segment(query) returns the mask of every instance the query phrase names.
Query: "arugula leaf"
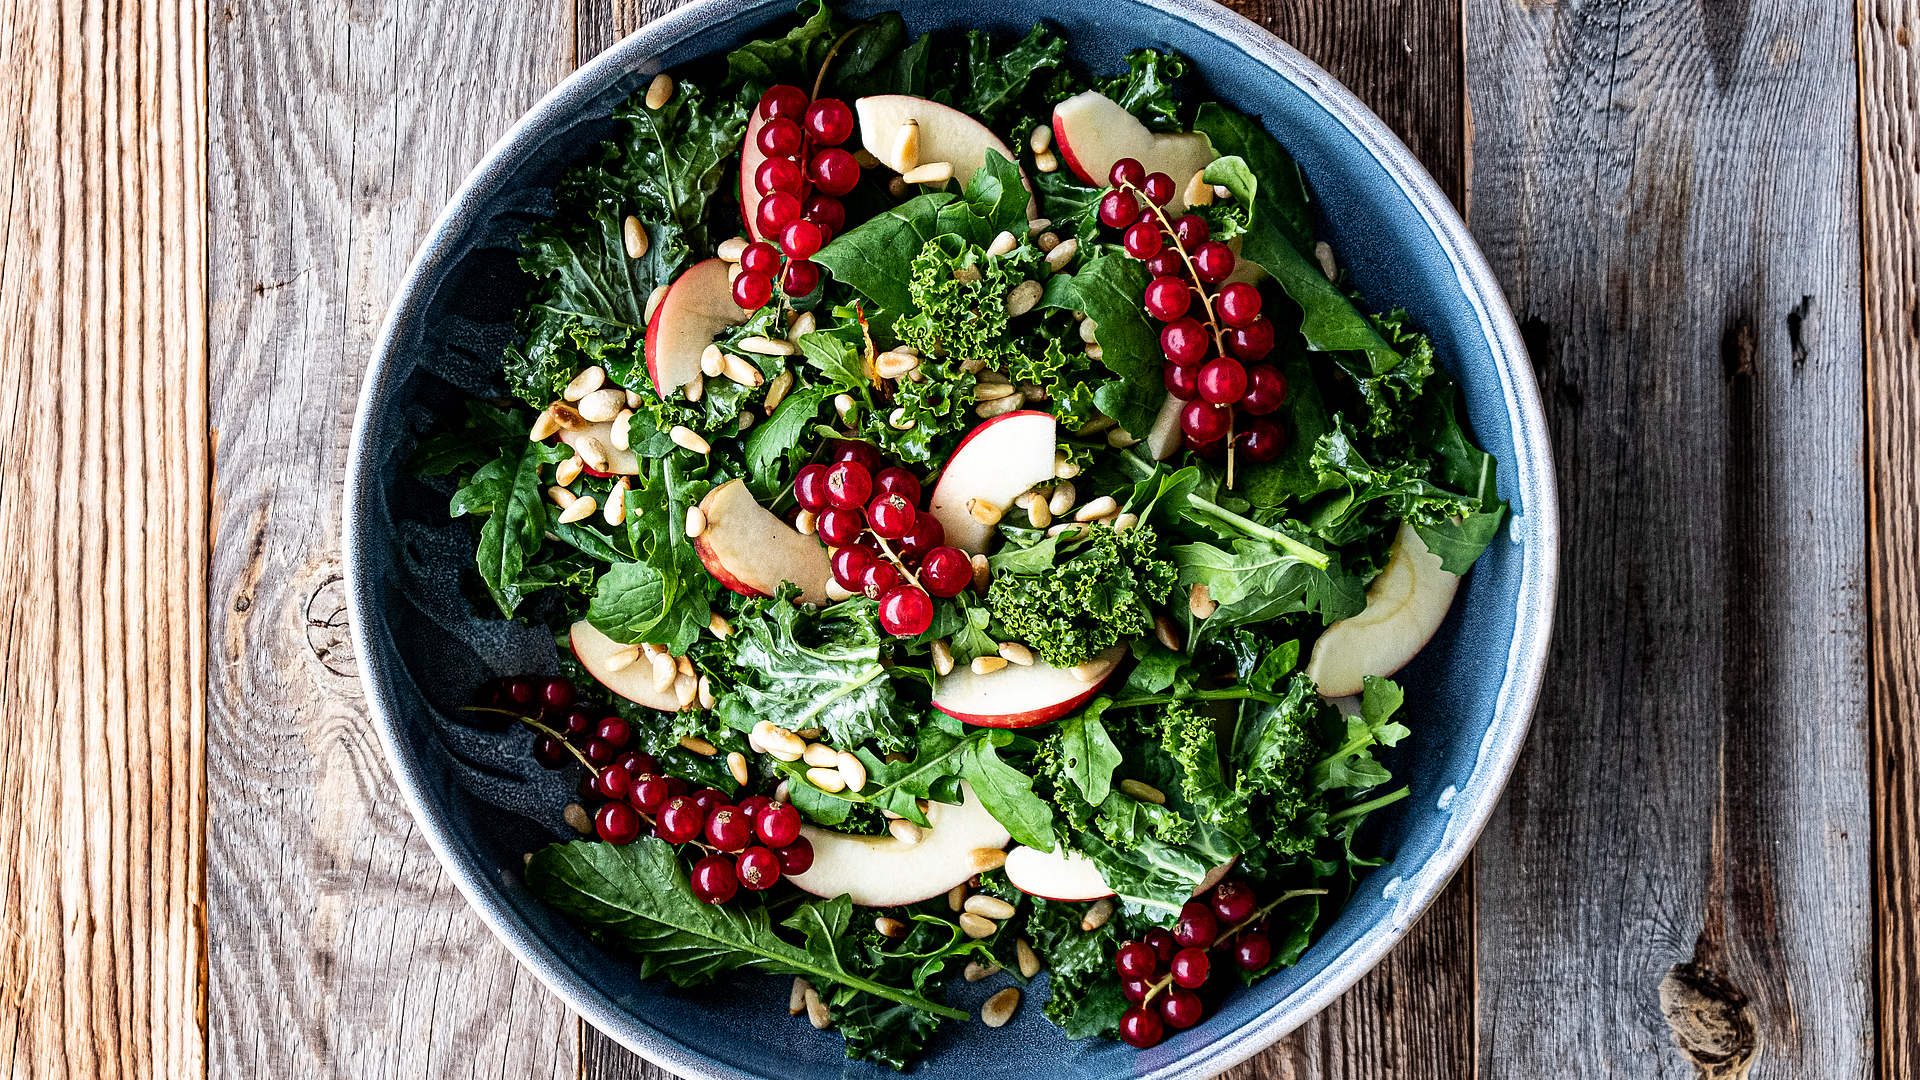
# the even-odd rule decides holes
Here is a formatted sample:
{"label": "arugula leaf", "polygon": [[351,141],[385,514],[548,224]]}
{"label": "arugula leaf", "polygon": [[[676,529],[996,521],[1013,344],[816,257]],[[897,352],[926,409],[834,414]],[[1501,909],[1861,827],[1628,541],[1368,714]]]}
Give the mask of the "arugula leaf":
{"label": "arugula leaf", "polygon": [[1033,946],[1047,960],[1050,997],[1043,1008],[1047,1018],[1064,1029],[1070,1039],[1115,1033],[1120,1016],[1128,1006],[1114,977],[1114,960],[1119,944],[1119,920],[1110,920],[1091,932],[1079,929],[1089,904],[1033,898],[1026,929]]}
{"label": "arugula leaf", "polygon": [[832,399],[833,391],[830,387],[808,387],[790,392],[771,416],[754,428],[745,442],[746,461],[758,493],[769,493],[783,483],[784,473],[774,468],[777,462],[784,461],[790,465],[805,457],[801,440],[811,429],[820,411]]}
{"label": "arugula leaf", "polygon": [[528,589],[522,579],[525,568],[541,547],[548,517],[540,470],[571,457],[571,449],[523,440],[507,443],[495,460],[479,468],[453,496],[448,511],[455,519],[471,513],[488,515],[480,530],[475,565],[502,615],[511,618]]}
{"label": "arugula leaf", "polygon": [[1390,680],[1368,675],[1363,680],[1361,713],[1345,718],[1345,740],[1314,764],[1308,773],[1308,781],[1321,791],[1339,788],[1369,789],[1391,780],[1391,774],[1373,758],[1371,748],[1375,745],[1394,746],[1411,731],[1390,718],[1404,702],[1404,691]]}
{"label": "arugula leaf", "polygon": [[1017,843],[1051,852],[1056,844],[1051,808],[1032,790],[1033,778],[1008,764],[999,757],[998,749],[1013,743],[1017,737],[1008,732],[995,730],[984,734],[973,742],[973,749],[963,764],[963,774],[983,805],[1012,835]]}
{"label": "arugula leaf", "polygon": [[480,400],[468,400],[466,404],[466,421],[459,429],[428,436],[420,441],[407,461],[406,468],[411,473],[424,476],[447,475],[468,466],[484,464],[493,460],[501,450],[525,439],[531,424],[518,410],[500,408]]}
{"label": "arugula leaf", "polygon": [[1124,760],[1098,716],[1110,700],[1102,697],[1086,710],[1062,722],[1058,731],[1059,753],[1066,774],[1089,804],[1098,805],[1109,796],[1113,772]]}
{"label": "arugula leaf", "polygon": [[1125,430],[1143,435],[1150,429],[1166,396],[1162,387],[1162,355],[1157,332],[1150,326],[1139,298],[1149,281],[1143,264],[1118,252],[1105,252],[1085,261],[1075,275],[1052,278],[1041,302],[1044,306],[1084,311],[1097,325],[1095,336],[1102,350],[1101,362],[1116,378],[1103,382],[1093,394],[1100,411],[1113,418]]}
{"label": "arugula leaf", "polygon": [[644,642],[665,645],[676,655],[683,655],[708,626],[717,585],[684,535],[685,506],[704,492],[679,483],[677,462],[670,456],[664,459],[650,481],[645,475],[631,478],[635,485],[627,494],[626,536],[638,559],[614,561],[598,581],[586,616],[589,622],[614,640],[630,644]]}

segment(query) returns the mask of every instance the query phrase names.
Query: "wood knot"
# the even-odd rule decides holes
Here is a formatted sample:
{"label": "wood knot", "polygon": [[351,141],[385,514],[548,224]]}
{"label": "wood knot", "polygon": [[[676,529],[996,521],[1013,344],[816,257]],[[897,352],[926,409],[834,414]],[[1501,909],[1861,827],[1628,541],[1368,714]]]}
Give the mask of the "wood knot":
{"label": "wood knot", "polygon": [[357,661],[349,623],[344,580],[338,573],[329,575],[311,592],[306,606],[305,629],[307,642],[314,657],[332,674],[347,679],[357,679]]}
{"label": "wood knot", "polygon": [[1761,1043],[1754,1013],[1746,995],[1713,970],[1693,962],[1675,965],[1659,986],[1659,1001],[1676,1043],[1694,1065],[1700,1080],[1744,1080],[1758,1056]]}

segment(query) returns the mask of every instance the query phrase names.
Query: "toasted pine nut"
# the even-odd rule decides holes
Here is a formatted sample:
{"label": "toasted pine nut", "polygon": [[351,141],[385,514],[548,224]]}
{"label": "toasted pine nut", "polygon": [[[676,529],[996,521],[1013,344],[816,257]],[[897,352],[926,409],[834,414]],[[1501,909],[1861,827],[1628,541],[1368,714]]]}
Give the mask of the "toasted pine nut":
{"label": "toasted pine nut", "polygon": [[711,453],[711,446],[704,438],[684,425],[675,425],[669,431],[670,439],[677,445],[697,454],[705,455]]}
{"label": "toasted pine nut", "polygon": [[837,756],[836,767],[849,789],[857,793],[863,790],[869,779],[866,767],[862,761],[850,752],[842,751]]}
{"label": "toasted pine nut", "polygon": [[834,768],[837,764],[837,751],[830,747],[820,743],[813,743],[806,746],[802,756],[804,761],[811,766],[826,768]]}
{"label": "toasted pine nut", "polygon": [[997,650],[1000,657],[1014,665],[1026,667],[1034,665],[1034,656],[1028,647],[1020,643],[1008,641],[1000,643]]}
{"label": "toasted pine nut", "polygon": [[697,505],[690,505],[687,509],[685,516],[684,528],[688,538],[696,538],[703,534],[707,525],[707,519],[703,510]]}
{"label": "toasted pine nut", "polygon": [[950,910],[957,913],[962,910],[967,894],[967,887],[964,882],[955,886],[946,894]]}
{"label": "toasted pine nut", "polygon": [[806,770],[806,777],[814,786],[830,793],[837,793],[846,789],[846,781],[836,769],[814,767]]}
{"label": "toasted pine nut", "polygon": [[1035,239],[1036,244],[1044,253],[1049,253],[1060,245],[1061,239],[1057,234],[1051,231],[1043,231]]}
{"label": "toasted pine nut", "polygon": [[751,428],[757,420],[757,416],[748,409],[744,408],[737,416],[736,423],[738,432],[744,432]]}
{"label": "toasted pine nut", "polygon": [[718,639],[724,640],[732,634],[733,630],[732,623],[719,613],[715,612],[710,615],[709,628],[710,632]]}
{"label": "toasted pine nut", "polygon": [[888,418],[888,425],[896,430],[911,430],[918,421],[908,417],[903,406],[890,411]]}
{"label": "toasted pine nut", "polygon": [[1034,218],[1027,221],[1027,229],[1028,235],[1035,235],[1049,229],[1052,223],[1051,219],[1045,218]]}
{"label": "toasted pine nut", "polygon": [[650,246],[650,238],[637,216],[629,215],[623,221],[623,239],[626,252],[630,259],[639,259],[645,256]]}
{"label": "toasted pine nut", "polygon": [[952,671],[954,664],[954,659],[951,648],[946,639],[936,639],[930,646],[934,667],[937,675],[944,676]]}
{"label": "toasted pine nut", "polygon": [[1052,523],[1052,512],[1048,501],[1036,495],[1026,508],[1033,528],[1044,529]]}
{"label": "toasted pine nut", "polygon": [[569,402],[576,402],[599,389],[606,382],[606,374],[604,368],[598,365],[592,365],[578,372],[562,392],[563,399]]}
{"label": "toasted pine nut", "polygon": [[613,445],[616,449],[627,450],[631,449],[631,432],[628,424],[633,415],[632,409],[623,407],[611,420],[610,438]]}
{"label": "toasted pine nut", "polygon": [[[1077,497],[1077,490],[1070,480],[1063,479],[1055,485],[1049,499],[1049,510],[1057,516],[1066,514],[1073,507]],[[1056,475],[1060,470],[1056,465]]]}
{"label": "toasted pine nut", "polygon": [[783,371],[769,382],[763,407],[770,417],[783,401],[794,385],[795,377],[792,371]]}
{"label": "toasted pine nut", "polygon": [[799,351],[798,346],[783,338],[770,338],[757,335],[742,338],[738,345],[742,351],[766,356],[795,356]]}
{"label": "toasted pine nut", "polygon": [[679,708],[683,709],[691,707],[697,699],[698,680],[695,676],[683,673],[677,676],[674,686],[674,690]]}
{"label": "toasted pine nut", "polygon": [[719,752],[712,743],[694,736],[686,736],[679,740],[680,747],[694,753],[707,757],[713,757]]}
{"label": "toasted pine nut", "polygon": [[650,658],[655,655],[667,652],[664,646],[649,642],[643,642],[640,646],[643,653]]}
{"label": "toasted pine nut", "polygon": [[1206,619],[1217,610],[1218,604],[1210,598],[1210,586],[1204,583],[1196,583],[1191,587],[1189,595],[1189,610],[1194,617],[1200,619]]}
{"label": "toasted pine nut", "polygon": [[984,594],[987,590],[991,580],[991,569],[987,557],[983,554],[974,554],[970,560],[973,572],[971,587],[976,594]]}
{"label": "toasted pine nut", "polygon": [[594,496],[580,496],[560,514],[556,521],[565,524],[579,521],[591,516],[599,508]]}
{"label": "toasted pine nut", "polygon": [[1023,938],[1016,940],[1016,954],[1018,969],[1023,977],[1030,979],[1041,971],[1041,963],[1036,953],[1028,942]]}
{"label": "toasted pine nut", "polygon": [[768,747],[769,751],[777,756],[791,754],[786,760],[797,761],[802,758],[806,750],[806,742],[796,734],[777,725],[769,723],[768,727],[761,735],[762,742]]}
{"label": "toasted pine nut", "polygon": [[963,970],[963,976],[967,982],[977,982],[999,972],[1002,968],[998,963],[984,964],[977,960],[970,960]]}
{"label": "toasted pine nut", "polygon": [[908,924],[898,919],[886,916],[875,917],[874,924],[876,931],[888,938],[896,939],[905,937],[910,929]]}
{"label": "toasted pine nut", "polygon": [[1025,403],[1022,397],[1016,394],[977,405],[974,410],[977,415],[984,419],[989,419],[1009,413],[1018,409]]}
{"label": "toasted pine nut", "polygon": [[723,372],[729,380],[746,387],[757,387],[763,383],[765,376],[757,366],[736,355],[726,354],[723,360]]}
{"label": "toasted pine nut", "polygon": [[1155,613],[1155,635],[1162,645],[1171,650],[1177,652],[1182,651],[1182,646],[1177,628],[1172,619],[1163,613]]}
{"label": "toasted pine nut", "polygon": [[678,673],[671,656],[661,652],[651,653],[650,660],[653,670],[653,687],[656,693],[668,693],[677,679]]}
{"label": "toasted pine nut", "polygon": [[1031,151],[1036,155],[1049,150],[1053,140],[1053,132],[1051,126],[1043,123],[1035,126],[1030,133],[1028,142]]}
{"label": "toasted pine nut", "polygon": [[1081,467],[1067,455],[1063,453],[1056,453],[1054,475],[1061,480],[1068,480],[1080,474]]}
{"label": "toasted pine nut", "polygon": [[703,397],[706,375],[697,372],[682,387],[685,398],[690,402],[697,402]]}
{"label": "toasted pine nut", "polygon": [[1119,787],[1123,793],[1136,800],[1161,805],[1166,805],[1167,797],[1160,789],[1131,778],[1120,780]]}
{"label": "toasted pine nut", "polygon": [[576,452],[586,467],[603,473],[608,471],[608,452],[606,446],[595,436],[581,436],[575,446]]}
{"label": "toasted pine nut", "polygon": [[997,257],[1011,252],[1018,244],[1018,240],[1011,231],[1003,231],[997,234],[984,253],[989,257]]}
{"label": "toasted pine nut", "polygon": [[1008,666],[1008,660],[998,656],[980,656],[973,659],[971,666],[972,672],[977,675],[986,675],[997,671]]}
{"label": "toasted pine nut", "polygon": [[639,394],[631,390],[626,390],[624,393],[624,400],[626,407],[630,410],[636,410],[640,407],[644,400]]}
{"label": "toasted pine nut", "polygon": [[998,920],[1004,920],[1012,918],[1017,910],[1012,904],[988,894],[980,893],[969,897],[964,905],[964,910],[983,917]]}
{"label": "toasted pine nut", "polygon": [[1097,342],[1092,344],[1087,345],[1083,351],[1085,355],[1088,359],[1098,361],[1103,359],[1104,350]]}
{"label": "toasted pine nut", "polygon": [[875,356],[874,365],[875,370],[880,377],[888,379],[899,379],[919,366],[921,359],[918,355],[898,350],[891,350]]}
{"label": "toasted pine nut", "polygon": [[1058,157],[1050,149],[1036,154],[1034,159],[1036,168],[1042,173],[1052,173],[1057,171],[1060,165]]}
{"label": "toasted pine nut", "polygon": [[815,331],[817,324],[817,319],[812,311],[798,313],[790,325],[786,335],[787,340],[797,345],[801,338]]}
{"label": "toasted pine nut", "polygon": [[951,163],[942,161],[922,164],[903,174],[902,179],[906,184],[943,184],[953,178],[953,167]]}
{"label": "toasted pine nut", "polygon": [[1183,199],[1188,206],[1204,206],[1214,203],[1214,188],[1204,180],[1205,168],[1196,171],[1190,179],[1183,193]]}
{"label": "toasted pine nut", "polygon": [[641,654],[640,647],[636,645],[620,649],[608,657],[606,664],[609,670],[615,672],[623,670],[637,661]]}
{"label": "toasted pine nut", "polygon": [[1081,506],[1074,514],[1074,520],[1081,522],[1089,522],[1116,512],[1118,505],[1115,499],[1110,496],[1101,496]]}
{"label": "toasted pine nut", "polygon": [[789,1014],[796,1016],[805,1011],[805,994],[812,989],[811,984],[803,977],[795,977],[790,995],[789,1006]]}
{"label": "toasted pine nut", "polygon": [[895,136],[892,148],[892,164],[903,174],[910,172],[918,166],[920,149],[919,125],[917,119],[909,118],[902,123]]}
{"label": "toasted pine nut", "polygon": [[723,260],[730,263],[739,263],[749,243],[745,236],[735,236],[720,242],[716,250],[716,255]]}
{"label": "toasted pine nut", "polygon": [[812,535],[816,533],[818,516],[813,511],[802,509],[797,513],[794,523],[796,530],[805,535]]}
{"label": "toasted pine nut", "polygon": [[649,295],[644,310],[643,323],[651,324],[654,315],[657,311],[660,303],[664,298],[668,289],[666,285],[655,286]]}
{"label": "toasted pine nut", "polygon": [[805,993],[805,1005],[810,1024],[817,1030],[824,1030],[832,1026],[833,1021],[830,1009],[821,999],[816,990],[809,987]]}
{"label": "toasted pine nut", "polygon": [[1006,382],[991,382],[983,380],[977,383],[974,389],[974,399],[979,402],[989,402],[1008,397],[1016,393],[1016,388]]}
{"label": "toasted pine nut", "polygon": [[905,844],[917,844],[922,837],[919,828],[911,822],[904,819],[897,819],[890,822],[888,828],[895,839]]}
{"label": "toasted pine nut", "polygon": [[1329,244],[1324,241],[1316,242],[1314,251],[1316,259],[1325,276],[1331,281],[1338,281],[1338,270],[1332,250]]}
{"label": "toasted pine nut", "polygon": [[1057,272],[1062,271],[1073,258],[1077,252],[1077,238],[1068,238],[1048,252],[1045,260],[1050,268]]}
{"label": "toasted pine nut", "polygon": [[584,463],[577,453],[574,456],[556,466],[555,480],[557,485],[563,487],[568,487],[577,479],[583,468]]}
{"label": "toasted pine nut", "polygon": [[829,578],[825,586],[825,592],[829,600],[836,602],[843,601],[851,598],[856,594],[840,585],[837,579]]}
{"label": "toasted pine nut", "polygon": [[842,393],[836,395],[833,401],[836,413],[839,417],[844,418],[851,412],[855,405],[855,400],[848,394]]}
{"label": "toasted pine nut", "polygon": [[624,408],[624,392],[616,388],[602,388],[586,395],[579,401],[577,407],[582,417],[594,423],[610,421]]}
{"label": "toasted pine nut", "polygon": [[577,804],[568,804],[563,811],[563,817],[567,824],[577,832],[588,835],[594,832],[592,820],[583,807]]}
{"label": "toasted pine nut", "polygon": [[1029,313],[1043,296],[1044,288],[1039,281],[1025,280],[1008,292],[1005,302],[1005,309],[1008,317],[1018,317]]}
{"label": "toasted pine nut", "polygon": [[954,280],[967,284],[980,281],[983,275],[979,268],[974,266],[964,266],[954,271],[953,276]]}
{"label": "toasted pine nut", "polygon": [[730,773],[738,784],[745,785],[749,782],[749,774],[745,755],[736,751],[727,754],[727,762]]}
{"label": "toasted pine nut", "polygon": [[1016,1012],[1021,999],[1020,989],[1013,987],[1008,987],[994,994],[983,1003],[980,1013],[982,1023],[989,1028],[997,1028],[1006,1024]]}
{"label": "toasted pine nut", "polygon": [[1000,868],[1006,861],[1006,852],[999,848],[978,848],[970,852],[969,861],[971,870],[977,874]]}
{"label": "toasted pine nut", "polygon": [[1096,901],[1083,917],[1080,924],[1080,929],[1084,932],[1090,932],[1098,929],[1107,923],[1114,912],[1114,904],[1110,898],[1103,898]]}
{"label": "toasted pine nut", "polygon": [[1085,683],[1092,683],[1104,675],[1109,668],[1090,661],[1070,668],[1069,673],[1078,681]]}
{"label": "toasted pine nut", "polygon": [[[709,677],[703,674],[697,680],[697,695],[696,699],[701,709],[712,709],[718,701],[713,693]],[[746,779],[741,779],[741,783],[745,783]]]}
{"label": "toasted pine nut", "polygon": [[675,83],[671,77],[663,72],[655,76],[649,85],[645,98],[645,107],[650,110],[656,110],[664,106],[674,95]]}
{"label": "toasted pine nut", "polygon": [[1118,449],[1124,449],[1138,444],[1141,440],[1118,426],[1107,431],[1106,440],[1109,446]]}
{"label": "toasted pine nut", "polygon": [[1090,318],[1079,321],[1077,325],[1078,334],[1083,342],[1090,345],[1097,342],[1097,321]]}
{"label": "toasted pine nut", "polygon": [[968,500],[966,507],[970,515],[977,521],[985,525],[992,526],[998,524],[1004,513],[1003,509],[983,499],[976,498]]}
{"label": "toasted pine nut", "polygon": [[571,431],[580,431],[591,426],[590,422],[584,419],[572,405],[562,402],[557,402],[550,406],[550,410],[559,428]]}
{"label": "toasted pine nut", "polygon": [[782,803],[787,803],[791,802],[789,781],[783,780],[777,784],[773,795],[774,801]]}
{"label": "toasted pine nut", "polygon": [[1114,521],[1113,526],[1117,532],[1125,532],[1139,524],[1138,515],[1130,513],[1122,513]]}
{"label": "toasted pine nut", "polygon": [[972,913],[963,911],[957,921],[968,937],[976,939],[983,939],[991,936],[998,931],[999,927],[997,923],[991,920]]}
{"label": "toasted pine nut", "polygon": [[549,409],[541,412],[536,418],[529,432],[529,441],[540,442],[550,438],[559,431],[560,427],[553,411]]}
{"label": "toasted pine nut", "polygon": [[701,374],[710,378],[720,376],[724,369],[724,355],[717,344],[709,344],[703,349],[700,359]]}
{"label": "toasted pine nut", "polygon": [[864,146],[854,152],[854,156],[857,163],[863,169],[869,169],[877,167],[882,163],[869,151]]}
{"label": "toasted pine nut", "polygon": [[623,524],[627,513],[626,499],[629,489],[629,482],[624,477],[616,483],[607,496],[607,500],[602,512],[604,520],[611,526],[619,526]]}

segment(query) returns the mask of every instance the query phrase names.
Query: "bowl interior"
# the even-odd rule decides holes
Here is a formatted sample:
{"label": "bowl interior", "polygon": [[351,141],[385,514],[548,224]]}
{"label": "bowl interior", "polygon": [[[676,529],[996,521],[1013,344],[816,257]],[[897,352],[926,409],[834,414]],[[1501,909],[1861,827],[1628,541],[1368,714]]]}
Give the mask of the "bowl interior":
{"label": "bowl interior", "polygon": [[[1375,306],[1408,308],[1464,389],[1478,441],[1499,459],[1499,484],[1515,515],[1466,579],[1442,631],[1405,672],[1415,736],[1382,757],[1412,795],[1370,822],[1368,842],[1389,856],[1299,965],[1237,995],[1205,1022],[1142,1054],[1101,1040],[1071,1043],[1039,1015],[1039,980],[1015,1022],[1001,1029],[951,1027],[915,1071],[927,1077],[1028,1077],[1040,1061],[1060,1077],[1206,1076],[1260,1049],[1311,1015],[1379,959],[1453,873],[1489,812],[1520,745],[1542,665],[1554,574],[1554,507],[1543,425],[1516,331],[1463,227],[1405,150],[1323,73],[1240,17],[1198,1],[1021,4],[863,0],[844,6],[854,16],[900,9],[915,30],[960,25],[1020,33],[1041,17],[1069,36],[1074,61],[1100,73],[1124,68],[1123,53],[1145,44],[1181,52],[1214,95],[1260,118],[1301,164],[1318,200],[1321,229]],[[535,972],[595,1024],[683,1075],[821,1077],[886,1072],[844,1060],[838,1035],[816,1032],[786,1016],[787,979],[748,975],[699,992],[639,981],[625,959],[597,948],[535,900],[518,881],[523,854],[568,833],[559,816],[569,791],[530,760],[526,733],[485,734],[449,718],[485,678],[553,667],[552,641],[541,631],[475,618],[459,591],[459,570],[473,554],[466,528],[447,519],[445,494],[404,474],[417,430],[470,395],[498,393],[498,361],[526,282],[513,261],[513,237],[551,201],[547,188],[567,162],[607,133],[612,106],[658,71],[728,48],[793,10],[786,0],[737,6],[702,2],[653,24],[576,75],[531,113],[475,173],[425,248],[390,319],[362,401],[347,500],[349,567],[360,656],[397,775],[437,850],[480,913]],[[999,983],[956,986],[954,1004],[976,1007]]]}

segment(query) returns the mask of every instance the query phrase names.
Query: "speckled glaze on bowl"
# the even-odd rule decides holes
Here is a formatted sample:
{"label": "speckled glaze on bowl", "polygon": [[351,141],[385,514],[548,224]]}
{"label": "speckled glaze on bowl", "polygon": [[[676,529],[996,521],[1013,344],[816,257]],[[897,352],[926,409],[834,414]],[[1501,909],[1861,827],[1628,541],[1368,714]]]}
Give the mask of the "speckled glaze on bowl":
{"label": "speckled glaze on bowl", "polygon": [[[1184,53],[1215,95],[1262,120],[1300,162],[1319,201],[1320,226],[1373,304],[1409,308],[1463,387],[1478,440],[1499,459],[1499,487],[1515,514],[1466,579],[1443,630],[1406,671],[1415,737],[1384,757],[1413,794],[1372,821],[1365,840],[1389,856],[1299,965],[1235,996],[1203,1023],[1141,1053],[1101,1039],[1071,1043],[1039,1015],[1039,980],[1010,1026],[949,1025],[915,1075],[937,1079],[1207,1077],[1258,1052],[1332,1001],[1393,946],[1457,869],[1489,815],[1522,744],[1543,669],[1557,572],[1557,518],[1549,444],[1525,351],[1496,283],[1450,204],[1398,140],[1333,79],[1252,22],[1203,0],[989,3],[972,0],[857,0],[844,6],[854,16],[901,9],[913,30],[966,26],[1018,33],[1043,18],[1069,37],[1075,61],[1101,73],[1122,68],[1126,50],[1148,44]],[[366,687],[395,772],[427,837],[474,909],[541,980],[593,1024],[659,1065],[689,1078],[882,1076],[887,1070],[845,1060],[838,1035],[816,1032],[786,1016],[787,979],[753,975],[692,993],[637,979],[628,961],[596,947],[533,898],[518,880],[523,853],[562,834],[566,789],[529,762],[526,733],[484,734],[448,718],[485,677],[553,667],[551,642],[538,632],[475,619],[458,594],[458,570],[473,553],[465,531],[445,518],[445,498],[400,469],[421,425],[494,382],[520,288],[508,251],[564,163],[605,135],[612,107],[655,73],[736,44],[792,12],[792,0],[702,0],[649,25],[571,76],[522,119],[476,169],[425,243],[387,320],[364,385],[349,464],[344,530],[352,623]],[[998,983],[956,986],[953,1003],[974,1008]]]}

